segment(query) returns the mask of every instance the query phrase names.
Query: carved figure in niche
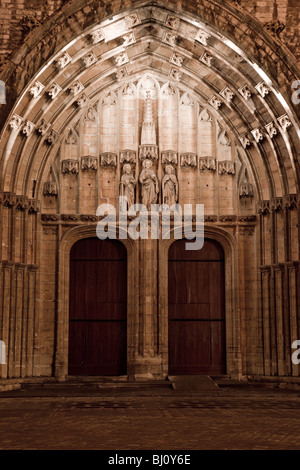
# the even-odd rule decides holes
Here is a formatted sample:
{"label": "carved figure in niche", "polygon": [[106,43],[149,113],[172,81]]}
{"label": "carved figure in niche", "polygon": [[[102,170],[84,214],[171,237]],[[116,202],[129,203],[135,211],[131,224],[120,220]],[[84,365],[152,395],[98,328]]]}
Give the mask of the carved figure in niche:
{"label": "carved figure in niche", "polygon": [[148,210],[151,210],[151,204],[155,204],[157,201],[157,197],[159,192],[159,188],[158,179],[154,172],[151,168],[152,164],[151,160],[146,159],[143,163],[143,169],[140,175],[139,180],[142,186],[142,203],[146,206]]}
{"label": "carved figure in niche", "polygon": [[163,204],[167,204],[170,207],[178,202],[178,182],[176,176],[172,173],[174,173],[174,169],[171,165],[167,165],[165,168],[165,176],[163,177],[162,184],[163,200]]}
{"label": "carved figure in niche", "polygon": [[120,196],[125,197],[127,197],[127,203],[124,201],[122,204],[121,210],[126,212],[127,208],[127,204],[129,209],[135,202],[135,191],[136,181],[131,172],[131,165],[129,164],[124,164],[123,169],[123,174],[121,178],[120,187]]}

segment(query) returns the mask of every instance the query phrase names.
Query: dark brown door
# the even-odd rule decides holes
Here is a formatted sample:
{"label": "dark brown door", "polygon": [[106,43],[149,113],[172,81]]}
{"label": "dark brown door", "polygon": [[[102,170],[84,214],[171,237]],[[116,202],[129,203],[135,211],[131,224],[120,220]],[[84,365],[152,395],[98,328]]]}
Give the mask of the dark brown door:
{"label": "dark brown door", "polygon": [[189,251],[185,249],[186,240],[178,240],[171,245],[169,252],[168,274],[169,328],[168,334],[169,342],[169,375],[204,374],[209,375],[226,373],[224,291],[224,253],[220,245],[211,240],[205,240],[202,250]]}
{"label": "dark brown door", "polygon": [[127,256],[125,247],[119,242],[114,240],[101,240],[97,238],[79,240],[71,249],[70,264],[69,352],[69,375],[126,375],[126,361],[127,279]]}

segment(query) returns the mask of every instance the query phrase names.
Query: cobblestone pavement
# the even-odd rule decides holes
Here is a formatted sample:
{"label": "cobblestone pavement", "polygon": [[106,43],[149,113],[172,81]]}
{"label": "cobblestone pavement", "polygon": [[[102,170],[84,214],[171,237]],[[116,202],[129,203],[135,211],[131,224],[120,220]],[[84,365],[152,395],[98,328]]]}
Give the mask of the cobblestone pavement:
{"label": "cobblestone pavement", "polygon": [[141,450],[264,449],[300,449],[300,391],[251,386],[220,388],[217,394],[199,392],[195,393],[177,392],[168,386],[138,387],[106,387],[94,385],[76,386],[53,385],[41,387],[29,387],[13,392],[1,392],[0,397],[0,449],[64,449]]}

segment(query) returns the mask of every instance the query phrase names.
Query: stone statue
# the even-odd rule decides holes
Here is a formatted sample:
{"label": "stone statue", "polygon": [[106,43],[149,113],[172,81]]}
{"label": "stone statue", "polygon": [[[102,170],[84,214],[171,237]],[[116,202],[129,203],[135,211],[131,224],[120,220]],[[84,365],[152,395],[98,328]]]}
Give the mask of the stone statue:
{"label": "stone statue", "polygon": [[167,204],[170,207],[178,202],[178,182],[176,176],[172,173],[174,173],[174,169],[171,165],[167,165],[165,168],[165,176],[163,177],[162,184],[162,188],[163,204]]}
{"label": "stone statue", "polygon": [[[132,174],[131,173],[131,165],[127,163],[123,165],[123,174],[121,178],[120,187],[120,196],[127,197],[128,210],[135,202],[135,191],[136,181]],[[126,203],[127,202],[123,202],[121,210],[125,211],[127,210]]]}
{"label": "stone statue", "polygon": [[151,160],[146,159],[143,163],[143,169],[140,175],[139,180],[142,186],[142,204],[146,206],[149,211],[151,210],[151,204],[155,204],[157,202],[157,198],[159,191],[158,178],[154,172],[151,168],[152,164]]}

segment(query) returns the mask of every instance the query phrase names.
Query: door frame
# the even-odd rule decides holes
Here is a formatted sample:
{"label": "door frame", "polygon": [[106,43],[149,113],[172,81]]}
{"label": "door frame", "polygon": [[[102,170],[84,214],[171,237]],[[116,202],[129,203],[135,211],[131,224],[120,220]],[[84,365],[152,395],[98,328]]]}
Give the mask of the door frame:
{"label": "door frame", "polygon": [[[236,379],[240,379],[242,375],[241,346],[240,343],[240,322],[238,302],[238,290],[237,275],[238,257],[237,242],[233,235],[225,229],[218,227],[213,227],[206,224],[204,230],[204,234],[205,238],[214,240],[218,242],[224,250],[225,282],[225,329],[226,361],[227,374]],[[170,232],[170,238],[165,240],[160,240],[160,245],[159,268],[161,283],[159,291],[159,308],[160,312],[159,319],[159,343],[161,348],[160,352],[162,356],[162,364],[164,375],[168,376],[168,315],[168,259],[169,249],[172,244],[178,240],[174,236],[174,228]],[[194,236],[192,231],[189,233],[186,232],[186,236]]]}
{"label": "door frame", "polygon": [[[84,225],[74,227],[67,231],[62,237],[59,246],[57,282],[57,299],[56,322],[55,367],[54,371],[55,377],[59,380],[65,380],[68,375],[69,326],[69,303],[70,261],[70,252],[73,245],[80,240],[86,238],[96,237],[96,225]],[[138,306],[135,301],[136,299],[136,286],[138,286],[138,280],[136,276],[138,272],[136,268],[138,261],[138,252],[134,247],[134,241],[129,238],[120,240],[118,235],[117,240],[124,245],[127,251],[127,375],[128,379],[133,378],[135,373],[135,344],[136,340],[135,331],[135,321],[138,311]],[[121,233],[122,229],[117,227],[117,233]]]}

